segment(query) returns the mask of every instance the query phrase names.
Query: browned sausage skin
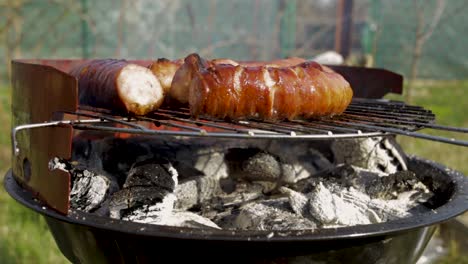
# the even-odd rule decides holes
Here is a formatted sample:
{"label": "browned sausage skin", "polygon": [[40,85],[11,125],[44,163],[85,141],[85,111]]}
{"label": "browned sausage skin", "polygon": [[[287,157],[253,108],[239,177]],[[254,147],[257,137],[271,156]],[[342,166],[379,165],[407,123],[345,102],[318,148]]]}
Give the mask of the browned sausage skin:
{"label": "browned sausage skin", "polygon": [[263,64],[256,66],[249,66],[226,64],[210,64],[195,54],[191,54],[185,60],[184,64],[176,73],[177,78],[173,80],[172,87],[188,87],[187,99],[188,99],[192,116],[205,115],[221,118],[241,119],[246,118],[257,118],[270,120],[294,119],[299,117],[304,118],[333,115],[342,113],[352,100],[352,90],[348,82],[340,75],[330,69],[315,62],[304,61],[296,65],[270,67]]}
{"label": "browned sausage skin", "polygon": [[116,112],[125,113],[133,113],[138,115],[142,115],[155,110],[163,103],[164,93],[161,85],[159,81],[152,73],[149,69],[135,64],[132,64],[124,60],[105,59],[103,60],[93,60],[82,64],[72,69],[69,73],[78,79],[79,93],[79,100],[80,104],[101,108],[109,109]]}
{"label": "browned sausage skin", "polygon": [[[187,104],[189,100],[189,84],[192,78],[192,72],[197,71],[199,67],[211,67],[215,65],[221,65],[223,64],[237,66],[239,65],[247,67],[265,66],[270,67],[287,67],[299,64],[305,62],[304,59],[295,57],[264,62],[254,61],[235,61],[230,59],[222,58],[210,60],[205,60],[200,57],[198,62],[194,64],[192,56],[185,57],[190,61],[184,64],[185,60],[169,61],[159,64],[163,67],[173,68],[177,65],[177,70],[173,75],[171,88],[168,88],[170,97],[183,104]],[[172,66],[164,66],[169,64],[170,62]]]}
{"label": "browned sausage skin", "polygon": [[161,58],[154,62],[148,67],[158,79],[160,82],[163,89],[166,94],[170,94],[171,84],[174,76],[176,72],[183,63],[185,61],[182,59],[172,61],[164,58]]}

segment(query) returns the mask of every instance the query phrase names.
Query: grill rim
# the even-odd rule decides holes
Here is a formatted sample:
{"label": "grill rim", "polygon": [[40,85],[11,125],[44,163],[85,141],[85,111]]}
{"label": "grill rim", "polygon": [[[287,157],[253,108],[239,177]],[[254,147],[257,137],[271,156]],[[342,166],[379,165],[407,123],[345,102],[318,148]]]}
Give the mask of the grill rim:
{"label": "grill rim", "polygon": [[440,223],[448,220],[467,211],[468,207],[468,178],[461,173],[433,161],[414,156],[408,158],[409,163],[425,163],[437,170],[441,177],[449,178],[454,185],[454,189],[449,200],[433,212],[419,214],[415,217],[409,217],[377,224],[308,230],[266,231],[236,230],[210,230],[194,228],[163,226],[125,221],[73,210],[65,216],[34,200],[32,194],[21,187],[15,179],[11,170],[7,172],[4,182],[5,189],[17,202],[45,216],[69,223],[111,232],[149,237],[179,239],[221,241],[235,241],[276,242],[323,241],[362,238],[392,235]]}

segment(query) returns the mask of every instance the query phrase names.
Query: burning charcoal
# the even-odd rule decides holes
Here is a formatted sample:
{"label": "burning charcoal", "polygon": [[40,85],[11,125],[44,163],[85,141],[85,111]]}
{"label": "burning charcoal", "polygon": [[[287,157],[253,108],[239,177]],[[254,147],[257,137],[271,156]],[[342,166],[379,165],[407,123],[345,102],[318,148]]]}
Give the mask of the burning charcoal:
{"label": "burning charcoal", "polygon": [[238,215],[233,224],[235,228],[251,230],[295,230],[314,229],[316,228],[316,224],[309,220],[295,214],[292,211],[287,209],[288,205],[288,199],[276,199],[260,202],[255,202],[247,204],[241,207]]}
{"label": "burning charcoal", "polygon": [[[184,166],[189,166],[196,169],[197,171],[202,172],[205,176],[217,179],[227,178],[228,176],[227,168],[224,159],[224,149],[217,146],[211,147],[207,146],[203,148],[199,148],[187,146],[187,147],[181,149],[176,152],[175,160],[184,161]],[[184,175],[184,177],[192,177],[198,175]]]}
{"label": "burning charcoal", "polygon": [[248,148],[244,149],[238,148],[234,148],[229,150],[226,155],[226,159],[228,163],[229,173],[229,177],[251,181],[278,182],[276,183],[288,182],[295,177],[295,172],[293,166],[283,162],[277,157],[271,154],[255,148]]}
{"label": "burning charcoal", "polygon": [[145,187],[157,187],[168,191],[173,192],[178,181],[178,173],[171,164],[171,163],[165,160],[159,160],[151,159],[147,160],[133,164],[129,172],[126,180],[123,186],[125,188],[136,186]]}
{"label": "burning charcoal", "polygon": [[410,171],[403,171],[392,174],[391,174],[387,177],[395,179],[393,184],[398,192],[415,191],[426,193],[431,193],[432,196],[432,194],[428,187],[423,183],[421,181],[416,175],[414,172]]}
{"label": "burning charcoal", "polygon": [[[365,206],[364,198],[361,198],[359,203],[353,201],[353,198],[345,199],[342,195],[348,195],[349,191],[345,188],[334,183],[328,183],[326,187],[320,180],[313,190],[307,194],[303,194],[287,188],[281,187],[280,191],[288,195],[290,203],[295,213],[313,221],[317,221],[321,225],[325,227],[330,226],[345,226],[375,223],[382,222],[377,213]],[[356,199],[360,198],[359,193],[351,187],[353,193]]]}
{"label": "burning charcoal", "polygon": [[171,162],[178,173],[178,180],[180,181],[192,179],[205,176],[205,173],[186,163],[186,161],[180,160],[173,160],[175,161],[171,161]]}
{"label": "burning charcoal", "polygon": [[295,177],[294,174],[295,173],[292,165],[282,162],[276,157],[270,154],[264,152],[260,152],[251,157],[242,163],[242,171],[246,180],[257,181],[269,181],[276,182],[283,181],[283,179],[290,179]]}
{"label": "burning charcoal", "polygon": [[59,169],[70,173],[71,177],[72,185],[70,193],[70,202],[71,208],[89,212],[93,211],[99,208],[108,196],[118,189],[117,183],[112,178],[105,175],[96,173],[92,171],[83,168],[75,162],[71,162],[54,157],[48,164],[50,170]]}
{"label": "burning charcoal", "polygon": [[256,181],[254,180],[267,181],[279,181],[282,173],[281,166],[280,162],[276,158],[269,154],[264,152],[260,152],[244,161],[242,165],[242,175],[243,173],[246,180]]}
{"label": "burning charcoal", "polygon": [[373,172],[389,174],[402,170],[407,170],[406,160],[405,155],[394,139],[391,137],[379,137],[373,138],[344,139],[335,141],[332,145],[332,149],[335,159],[335,164],[345,163],[368,169]]}
{"label": "burning charcoal", "polygon": [[[101,213],[101,209],[108,209],[111,217],[125,220],[162,225],[189,227],[267,230],[311,229],[376,223],[408,216],[412,213],[427,210],[420,203],[426,201],[432,195],[413,173],[407,172],[403,153],[392,140],[386,138],[336,141],[329,153],[334,155],[334,162],[346,162],[335,166],[309,142],[292,143],[288,141],[276,140],[240,141],[236,140],[190,139],[171,140],[140,137],[127,139],[105,139],[98,142],[89,141],[75,144],[78,152],[84,151],[79,158],[98,160],[86,162],[86,166],[96,164],[117,176],[123,189],[110,195],[112,187],[104,186],[107,178],[110,186],[116,181],[109,178],[83,170],[82,174],[73,177],[76,201],[74,206]],[[58,160],[49,164],[56,169],[71,170],[72,164],[62,164]],[[104,197],[95,204],[98,194]]]}
{"label": "burning charcoal", "polygon": [[396,199],[399,193],[410,191],[415,191],[419,193],[432,195],[428,188],[421,182],[413,172],[409,171],[401,171],[378,179],[374,184],[369,185],[366,191],[372,198],[391,199]]}
{"label": "burning charcoal", "polygon": [[87,212],[89,212],[99,207],[106,198],[110,188],[111,182],[107,176],[101,175],[95,173],[88,170],[83,170],[75,169],[71,171],[73,181],[72,185],[72,189],[70,193],[70,204],[72,208],[81,210]]}
{"label": "burning charcoal", "polygon": [[220,212],[216,210],[209,211],[207,212],[203,212],[203,216],[209,219],[215,223],[220,227],[223,229],[234,229],[236,228],[234,223],[238,215],[238,209],[236,208],[230,207],[225,209],[225,210]]}
{"label": "burning charcoal", "polygon": [[[362,186],[349,186],[349,182],[345,181],[341,182],[334,180],[330,181],[322,178],[315,184],[310,192],[305,194],[283,187],[279,189],[282,193],[287,194],[294,212],[311,220],[319,222],[324,227],[343,226],[347,226],[378,223],[385,221],[397,219],[409,216],[409,211],[426,211],[429,209],[423,209],[418,202],[425,201],[430,197],[419,190],[412,189],[410,190],[398,188],[394,186],[392,191],[397,197],[391,200],[386,200],[370,197]],[[376,179],[384,179],[385,177],[380,178],[376,175]]]}
{"label": "burning charcoal", "polygon": [[301,215],[311,220],[319,222],[323,226],[343,226],[363,224],[368,224],[372,222],[379,222],[377,216],[372,211],[368,212],[366,208],[362,209],[350,203],[345,203],[341,198],[338,190],[341,188],[326,187],[320,182],[316,185],[314,190],[306,195],[286,188],[282,188],[281,191],[288,194],[291,205],[296,213]]}
{"label": "burning charcoal", "polygon": [[287,195],[289,200],[289,203],[295,213],[298,215],[305,217],[307,216],[308,212],[307,213],[309,202],[308,204],[309,199],[307,196],[301,193],[285,187],[280,187],[279,190],[282,193]]}
{"label": "burning charcoal", "polygon": [[245,182],[240,182],[236,184],[236,188],[234,192],[227,194],[222,194],[217,197],[218,201],[225,207],[235,206],[239,206],[245,203],[253,201],[258,199],[264,196],[263,194],[264,192],[265,186],[257,182],[253,183]]}
{"label": "burning charcoal", "polygon": [[199,205],[208,201],[214,196],[216,196],[222,193],[219,180],[215,178],[207,177],[196,177],[196,178],[187,180],[177,185],[174,192],[177,198],[175,208],[182,210],[190,209],[194,206]]}
{"label": "burning charcoal", "polygon": [[160,204],[165,205],[172,208],[175,201],[175,196],[171,193],[164,189],[157,187],[145,187],[133,186],[135,187],[126,188],[114,193],[111,198],[109,205],[110,212],[110,216],[113,218],[119,219],[127,213],[133,210],[143,206]]}
{"label": "burning charcoal", "polygon": [[[221,181],[208,177],[201,177],[182,182],[176,187],[175,192],[177,199],[175,208],[182,210],[186,210],[195,207],[205,207],[211,203],[215,197],[220,206],[233,206],[253,200],[263,196],[264,191],[271,187],[269,183],[261,182],[250,183],[246,182],[229,183],[229,185],[233,184],[233,189],[229,192],[225,192],[223,187]],[[212,207],[217,207],[213,205]]]}
{"label": "burning charcoal", "polygon": [[181,227],[204,228],[209,228],[220,229],[220,227],[210,220],[194,213],[181,211],[164,211],[159,208],[155,208],[155,206],[144,206],[134,211],[124,217],[123,220],[135,221],[136,222],[160,225]]}
{"label": "burning charcoal", "polygon": [[126,214],[144,206],[153,206],[160,209],[166,208],[173,209],[176,198],[173,193],[178,182],[178,176],[177,172],[168,161],[160,159],[151,159],[135,163],[130,170],[122,190],[114,193],[109,204],[110,214],[112,218],[120,218]]}
{"label": "burning charcoal", "polygon": [[154,157],[148,145],[142,144],[135,140],[130,140],[115,138],[100,141],[102,160],[102,168],[116,177],[120,186],[122,186],[125,181],[131,166],[136,162],[148,159]]}
{"label": "burning charcoal", "polygon": [[398,219],[406,217],[410,215],[408,211],[417,205],[406,196],[403,194],[402,199],[392,200],[371,199],[369,196],[361,192],[359,192],[354,189],[350,188],[349,190],[342,192],[340,197],[345,204],[351,204],[356,207],[367,213],[368,216],[371,223],[375,223]]}
{"label": "burning charcoal", "polygon": [[290,175],[285,175],[282,180],[286,183],[293,184],[299,181],[310,177],[318,172],[333,167],[332,163],[318,151],[314,149],[310,144],[292,144],[288,141],[275,140],[267,147],[266,151],[275,155],[284,163],[292,166],[294,173]]}
{"label": "burning charcoal", "polygon": [[333,193],[330,189],[326,187],[320,182],[313,191],[308,195],[309,199],[309,210],[310,216],[319,221],[323,225],[330,225],[347,226],[368,224],[381,222],[380,218],[377,217],[377,214],[370,209],[365,204],[365,200],[360,203],[355,202],[352,198],[346,200],[342,198],[342,193],[340,194]]}
{"label": "burning charcoal", "polygon": [[370,171],[362,168],[347,164],[340,164],[334,168],[329,171],[325,171],[318,174],[313,177],[309,183],[309,184],[316,185],[319,181],[332,182],[337,183],[343,187],[352,187],[362,192],[366,192],[367,188],[371,188],[377,184],[380,180],[386,176],[386,174],[375,172]]}
{"label": "burning charcoal", "polygon": [[[382,198],[391,199],[395,197],[392,193],[410,190],[417,188],[421,189],[423,191],[429,191],[417,178],[411,171],[400,171],[393,174],[387,175],[380,172],[373,172],[353,165],[345,164],[341,164],[332,169],[320,172],[313,177],[300,182],[295,185],[296,189],[305,193],[309,192],[320,182],[334,182],[344,187],[352,187],[360,191],[368,194],[373,198]],[[398,185],[402,185],[398,189]]]}
{"label": "burning charcoal", "polygon": [[244,149],[238,148],[234,148],[229,150],[226,156],[229,166],[229,173],[230,177],[253,181],[267,181],[278,182],[281,178],[283,173],[282,169],[282,165],[278,158],[259,149],[253,148],[248,148]]}

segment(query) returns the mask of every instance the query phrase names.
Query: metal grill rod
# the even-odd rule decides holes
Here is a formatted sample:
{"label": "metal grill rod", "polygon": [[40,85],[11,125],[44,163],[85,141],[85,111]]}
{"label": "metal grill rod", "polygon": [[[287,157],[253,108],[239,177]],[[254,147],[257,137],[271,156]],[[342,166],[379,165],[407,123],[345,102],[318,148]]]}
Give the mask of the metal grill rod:
{"label": "metal grill rod", "polygon": [[[369,129],[373,129],[385,132],[391,133],[408,136],[418,138],[425,139],[433,141],[441,142],[455,145],[464,146],[468,146],[468,141],[461,140],[457,140],[454,138],[447,138],[419,133],[410,131],[406,131],[389,127],[384,127],[372,125],[354,123],[353,125],[357,127],[365,128]],[[333,121],[331,122],[335,122],[339,124],[349,124],[341,121]]]}
{"label": "metal grill rod", "polygon": [[[423,128],[427,128],[464,133],[468,133],[468,128],[461,128],[438,125],[434,123],[435,115],[430,111],[418,106],[407,105],[402,102],[373,99],[354,99],[343,115],[306,121],[302,120],[296,120],[280,122],[273,122],[258,120],[234,121],[228,122],[203,116],[198,119],[192,119],[188,108],[172,109],[160,109],[144,117],[140,116],[121,117],[112,114],[109,110],[97,109],[84,106],[80,106],[80,110],[84,110],[89,112],[60,112],[64,114],[76,115],[77,120],[61,120],[42,123],[17,126],[12,131],[12,138],[15,155],[19,153],[19,149],[16,138],[19,131],[50,126],[72,125],[75,129],[137,134],[198,137],[202,136],[222,138],[252,138],[275,139],[321,139],[367,137],[380,136],[390,134],[396,134],[462,146],[468,146],[468,141],[459,140],[414,132]],[[138,121],[151,122],[157,125],[181,129],[177,131],[169,129],[151,129],[136,123]],[[120,127],[102,126],[103,124],[120,124],[127,127]],[[207,127],[215,131],[207,131]],[[82,119],[84,117],[92,119]]]}
{"label": "metal grill rod", "polygon": [[69,125],[76,126],[77,124],[104,123],[108,123],[113,121],[103,120],[103,118],[98,119],[73,120],[65,120],[55,121],[40,123],[20,125],[13,128],[11,133],[13,148],[13,152],[16,156],[17,155],[19,154],[20,150],[18,146],[17,135],[17,133],[23,130],[48,127],[57,127],[65,125]]}

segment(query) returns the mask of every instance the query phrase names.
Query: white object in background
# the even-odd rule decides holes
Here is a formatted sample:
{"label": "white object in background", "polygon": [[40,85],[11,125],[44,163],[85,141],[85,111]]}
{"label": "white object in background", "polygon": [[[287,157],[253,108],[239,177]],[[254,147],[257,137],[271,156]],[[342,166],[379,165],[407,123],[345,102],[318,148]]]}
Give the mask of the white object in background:
{"label": "white object in background", "polygon": [[338,53],[334,51],[328,51],[318,55],[311,59],[321,64],[336,65],[338,65],[343,64],[344,60],[342,56]]}

